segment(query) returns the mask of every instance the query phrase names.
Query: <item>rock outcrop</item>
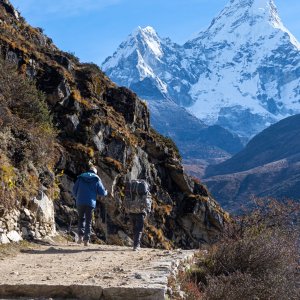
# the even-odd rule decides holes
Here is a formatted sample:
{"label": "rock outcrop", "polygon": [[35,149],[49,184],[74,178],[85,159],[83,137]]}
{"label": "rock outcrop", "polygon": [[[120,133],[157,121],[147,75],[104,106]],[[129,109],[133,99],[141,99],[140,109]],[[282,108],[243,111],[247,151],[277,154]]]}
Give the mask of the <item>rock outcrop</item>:
{"label": "rock outcrop", "polygon": [[[8,1],[0,1],[0,48],[2,57],[16,65],[21,75],[32,77],[41,91],[45,94],[57,131],[54,169],[44,166],[43,176],[39,177],[40,186],[47,192],[47,182],[57,189],[50,196],[57,199],[54,203],[57,223],[59,227],[63,227],[77,219],[73,199],[70,193],[76,176],[87,169],[91,162],[96,165],[110,196],[102,200],[99,213],[96,217],[94,228],[97,238],[106,238],[107,242],[123,245],[128,240],[131,230],[122,206],[125,179],[146,177],[150,184],[153,197],[153,212],[147,221],[143,243],[148,246],[165,248],[180,247],[188,248],[197,247],[200,242],[212,242],[228,217],[202,185],[189,177],[184,173],[177,150],[173,143],[150,128],[148,107],[134,93],[125,88],[121,88],[112,83],[95,64],[81,64],[75,57],[56,48],[50,39],[43,34],[41,30],[29,26],[15,11]],[[36,193],[29,196],[33,199]]]}

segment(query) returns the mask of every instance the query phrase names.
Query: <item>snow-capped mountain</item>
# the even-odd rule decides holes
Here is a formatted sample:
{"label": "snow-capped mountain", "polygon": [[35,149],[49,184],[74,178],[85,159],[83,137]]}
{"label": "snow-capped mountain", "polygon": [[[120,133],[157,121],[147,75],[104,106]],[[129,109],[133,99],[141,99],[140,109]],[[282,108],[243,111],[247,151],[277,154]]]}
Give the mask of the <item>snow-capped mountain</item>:
{"label": "snow-capped mountain", "polygon": [[157,103],[161,106],[166,102],[166,110],[169,101],[186,108],[189,112],[209,125],[220,125],[244,138],[248,139],[271,124],[286,117],[300,112],[300,45],[295,38],[282,24],[273,0],[231,0],[205,31],[199,33],[196,38],[187,42],[183,45],[174,44],[169,38],[164,39],[160,38],[153,28],[149,27],[137,29],[126,41],[122,43],[112,57],[108,57],[101,67],[111,79],[121,85],[125,85],[133,90],[142,98],[147,100],[154,112]]}
{"label": "snow-capped mountain", "polygon": [[206,61],[206,70],[199,75],[197,83],[192,86],[189,93],[193,99],[193,104],[189,109],[198,117],[210,124],[217,123],[243,136],[249,137],[257,133],[272,123],[290,115],[300,112],[300,45],[295,38],[284,26],[279,17],[273,0],[232,0],[214,20],[206,31],[200,33],[197,38],[188,42],[184,45],[186,52],[194,63]]}
{"label": "snow-capped mountain", "polygon": [[[133,90],[142,98],[147,100],[151,113],[151,124],[162,134],[172,138],[176,143],[184,158],[220,158],[224,159],[241,150],[242,144],[239,138],[226,130],[218,126],[210,128],[196,117],[187,111],[183,106],[192,104],[192,98],[188,93],[191,87],[191,82],[196,83],[196,79],[191,72],[185,69],[184,65],[185,61],[184,57],[185,51],[183,47],[171,42],[170,39],[161,39],[157,34],[153,28],[149,26],[145,28],[139,28],[132,33],[125,42],[122,43],[112,57],[108,57],[103,64],[102,68],[111,79],[120,85],[126,86]],[[210,132],[212,137],[207,138]]]}
{"label": "snow-capped mountain", "polygon": [[156,32],[151,26],[143,28],[139,27],[130,35],[126,41],[122,43],[112,57],[108,57],[102,65],[103,70],[115,81],[120,85],[124,85],[136,91],[139,96],[147,100],[171,99],[176,103],[183,106],[191,105],[193,101],[189,93],[191,86],[191,82],[196,84],[197,78],[190,71],[186,69],[185,62],[186,53],[183,47],[171,42],[169,38],[164,39],[160,38]]}

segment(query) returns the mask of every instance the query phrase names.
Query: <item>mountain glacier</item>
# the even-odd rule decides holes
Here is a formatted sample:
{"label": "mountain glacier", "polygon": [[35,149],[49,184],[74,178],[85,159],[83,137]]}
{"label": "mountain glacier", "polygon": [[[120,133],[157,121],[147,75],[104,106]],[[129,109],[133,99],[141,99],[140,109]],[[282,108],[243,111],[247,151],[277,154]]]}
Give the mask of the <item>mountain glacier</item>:
{"label": "mountain glacier", "polygon": [[[176,120],[176,114],[172,113],[177,106],[179,113],[195,121],[192,127],[200,125],[193,119],[191,115],[209,125],[220,125],[246,141],[253,136],[271,124],[291,115],[300,113],[300,45],[295,38],[282,23],[273,0],[231,0],[205,31],[201,32],[193,39],[188,41],[183,45],[174,44],[169,38],[161,38],[152,27],[138,28],[120,45],[115,53],[104,61],[102,68],[110,78],[118,84],[127,86],[148,102],[156,123],[169,124],[170,119]],[[168,111],[169,106],[173,109],[168,113],[160,114],[161,110]],[[172,136],[172,126],[168,130]]]}

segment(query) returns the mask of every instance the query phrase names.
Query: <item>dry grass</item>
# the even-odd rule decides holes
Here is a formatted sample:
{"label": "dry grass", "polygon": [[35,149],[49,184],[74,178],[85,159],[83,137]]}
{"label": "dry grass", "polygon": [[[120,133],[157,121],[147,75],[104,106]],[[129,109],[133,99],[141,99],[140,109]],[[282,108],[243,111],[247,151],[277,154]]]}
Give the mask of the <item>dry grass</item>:
{"label": "dry grass", "polygon": [[28,249],[32,249],[37,247],[37,245],[29,242],[27,241],[22,241],[18,243],[2,244],[0,246],[0,260],[8,259],[10,257],[15,256],[22,251]]}
{"label": "dry grass", "polygon": [[[189,283],[196,283],[201,296],[199,299],[219,300],[250,299],[300,299],[299,281],[299,204],[290,202],[286,203],[281,203],[274,200],[268,200],[267,202],[257,203],[257,207],[252,213],[239,218],[229,225],[218,243],[209,248],[208,254],[200,258],[193,270],[186,274]],[[191,292],[194,287],[186,285],[187,292]]]}
{"label": "dry grass", "polygon": [[104,162],[111,166],[113,166],[113,168],[119,172],[122,172],[123,168],[124,168],[121,162],[120,162],[116,160],[111,157],[105,157],[104,160]]}
{"label": "dry grass", "polygon": [[161,228],[157,228],[154,226],[150,224],[146,223],[145,230],[145,232],[147,236],[156,246],[156,247],[168,250],[173,249],[173,247],[172,242],[166,239],[164,235],[163,231]]}

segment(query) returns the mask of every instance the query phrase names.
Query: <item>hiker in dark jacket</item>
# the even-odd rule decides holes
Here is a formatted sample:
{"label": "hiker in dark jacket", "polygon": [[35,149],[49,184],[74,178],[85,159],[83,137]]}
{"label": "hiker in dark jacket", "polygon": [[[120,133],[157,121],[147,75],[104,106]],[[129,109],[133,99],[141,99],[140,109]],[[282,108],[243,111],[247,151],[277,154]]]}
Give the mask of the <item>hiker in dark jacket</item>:
{"label": "hiker in dark jacket", "polygon": [[151,195],[149,189],[149,185],[146,180],[138,179],[136,180],[132,180],[127,182],[125,188],[125,197],[124,202],[126,211],[129,215],[132,223],[133,235],[133,250],[137,252],[140,248],[141,242],[144,226],[144,222],[147,216],[151,212],[152,200]]}
{"label": "hiker in dark jacket", "polygon": [[130,213],[130,217],[132,222],[133,230],[133,250],[135,251],[139,251],[140,249],[141,241],[144,227],[144,223],[147,216],[151,211],[151,205],[152,201],[150,195],[148,198],[149,206],[148,208],[143,210],[143,212],[139,213]]}
{"label": "hiker in dark jacket", "polygon": [[79,175],[77,179],[73,188],[73,194],[76,199],[76,205],[78,212],[79,217],[78,226],[78,242],[79,244],[83,242],[85,246],[88,246],[90,238],[93,211],[96,207],[96,203],[97,195],[103,196],[107,196],[107,192],[102,183],[101,179],[97,175],[97,171],[96,167],[91,167],[91,169],[85,173]]}

